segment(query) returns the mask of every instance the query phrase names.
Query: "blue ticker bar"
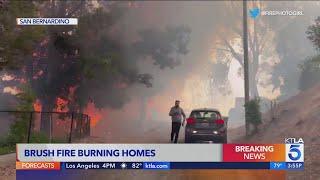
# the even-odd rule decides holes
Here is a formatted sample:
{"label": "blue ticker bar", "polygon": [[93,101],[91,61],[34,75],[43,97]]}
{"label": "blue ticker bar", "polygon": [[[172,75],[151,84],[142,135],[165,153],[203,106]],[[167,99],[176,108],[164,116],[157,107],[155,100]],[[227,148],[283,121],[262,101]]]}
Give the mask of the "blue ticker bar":
{"label": "blue ticker bar", "polygon": [[275,170],[303,170],[304,168],[304,162],[270,162],[270,169]]}
{"label": "blue ticker bar", "polygon": [[171,169],[269,169],[269,163],[267,162],[171,162]]}
{"label": "blue ticker bar", "polygon": [[77,179],[81,179],[81,173],[87,172],[85,170],[104,169],[104,170],[111,169],[119,169],[123,170],[127,169],[148,170],[159,170],[182,169],[260,169],[283,170],[303,170],[304,166],[304,162],[65,162],[61,164],[61,170],[16,170],[16,179],[19,180],[29,179],[40,180],[44,179],[49,180],[61,179],[62,180]]}
{"label": "blue ticker bar", "polygon": [[159,170],[182,169],[260,169],[283,170],[304,170],[304,162],[62,162],[61,165],[61,170],[79,170],[102,169],[128,169]]}
{"label": "blue ticker bar", "polygon": [[65,162],[61,164],[62,169],[86,169],[84,170],[91,169],[141,169],[158,170],[181,169],[269,169],[273,166],[268,162]]}
{"label": "blue ticker bar", "polygon": [[169,170],[171,166],[171,163],[169,162],[144,162],[143,165],[143,169],[158,170]]}
{"label": "blue ticker bar", "polygon": [[275,170],[285,170],[286,168],[286,163],[284,162],[270,162],[270,169]]}
{"label": "blue ticker bar", "polygon": [[286,162],[286,170],[303,170],[304,168],[304,162]]}
{"label": "blue ticker bar", "polygon": [[61,168],[64,169],[68,170],[75,169],[82,169],[86,170],[91,169],[143,169],[143,163],[141,162],[63,162],[65,163],[61,163]]}

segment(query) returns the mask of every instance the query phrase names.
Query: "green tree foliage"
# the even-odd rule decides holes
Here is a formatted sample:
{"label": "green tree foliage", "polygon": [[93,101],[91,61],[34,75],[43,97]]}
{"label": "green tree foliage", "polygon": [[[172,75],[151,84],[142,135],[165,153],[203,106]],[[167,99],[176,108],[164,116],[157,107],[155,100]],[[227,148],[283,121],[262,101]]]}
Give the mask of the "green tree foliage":
{"label": "green tree foliage", "polygon": [[320,82],[320,55],[317,55],[306,60],[301,66],[301,74],[299,84],[299,89],[301,90],[305,90],[312,87]]}
{"label": "green tree foliage", "polygon": [[[16,111],[14,114],[16,118],[14,123],[10,126],[10,130],[6,140],[5,139],[5,143],[2,142],[1,146],[9,146],[9,147],[13,146],[17,143],[27,142],[28,133],[31,114],[34,110],[33,105],[36,98],[36,96],[29,85],[24,85],[20,88],[21,92],[17,94],[17,98],[19,102],[19,104],[16,109],[17,113]],[[30,142],[39,143],[44,142],[48,142],[48,139],[45,134],[36,132],[38,133],[33,132],[35,133],[31,133],[30,140]]]}
{"label": "green tree foliage", "polygon": [[[305,90],[319,83],[320,81],[320,56],[319,54],[317,55],[307,59],[301,66],[301,71],[300,82],[299,84],[300,90]],[[320,15],[315,21],[315,23],[309,27],[306,33],[308,38],[313,44],[318,51],[319,53],[320,49]]]}
{"label": "green tree foliage", "polygon": [[32,51],[34,47],[44,35],[44,27],[38,26],[17,26],[16,17],[35,17],[37,12],[35,5],[31,2],[23,1],[4,1],[0,9],[0,63],[0,68],[17,68],[22,66],[26,56],[30,56]]}
{"label": "green tree foliage", "polygon": [[16,110],[21,112],[18,112],[13,114],[17,117],[16,118],[15,122],[11,125],[10,130],[8,137],[8,142],[12,143],[13,144],[20,142],[26,142],[28,133],[28,130],[30,115],[29,113],[25,113],[25,111],[33,111],[33,103],[35,100],[35,95],[30,87],[31,86],[24,86],[21,88],[21,92],[17,94],[17,99],[18,97],[19,104],[16,109]]}
{"label": "green tree foliage", "polygon": [[258,128],[258,125],[262,123],[262,115],[260,109],[260,98],[254,98],[245,104],[245,110],[246,116],[248,123],[253,125],[254,126],[254,130],[253,133],[257,132]]}
{"label": "green tree foliage", "polygon": [[309,40],[313,43],[317,50],[320,50],[320,15],[315,21],[315,23],[308,28],[307,32],[306,32],[308,36],[307,36]]}

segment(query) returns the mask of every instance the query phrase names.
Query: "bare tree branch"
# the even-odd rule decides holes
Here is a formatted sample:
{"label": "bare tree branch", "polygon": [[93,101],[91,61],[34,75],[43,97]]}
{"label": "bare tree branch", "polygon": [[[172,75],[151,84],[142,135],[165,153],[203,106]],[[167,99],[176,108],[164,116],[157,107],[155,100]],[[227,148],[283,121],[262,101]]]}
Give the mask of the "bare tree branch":
{"label": "bare tree branch", "polygon": [[229,49],[220,48],[216,48],[214,49],[224,51],[231,52]]}
{"label": "bare tree branch", "polygon": [[236,27],[232,27],[233,31],[241,37],[243,36],[242,33],[241,29]]}
{"label": "bare tree branch", "polygon": [[260,45],[259,52],[263,52],[262,51],[267,43],[266,44],[267,40],[267,37],[270,37],[265,34],[262,38],[260,42],[261,42]]}
{"label": "bare tree branch", "polygon": [[234,58],[239,62],[242,67],[243,65],[243,60],[241,54],[237,53],[231,45],[227,40],[223,38],[223,40],[225,43],[225,44],[229,49]]}

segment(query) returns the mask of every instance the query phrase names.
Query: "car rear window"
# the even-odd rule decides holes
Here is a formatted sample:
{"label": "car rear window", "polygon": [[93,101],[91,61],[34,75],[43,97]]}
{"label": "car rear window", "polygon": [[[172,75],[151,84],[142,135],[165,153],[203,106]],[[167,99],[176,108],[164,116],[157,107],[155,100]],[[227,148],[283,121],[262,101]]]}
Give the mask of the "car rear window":
{"label": "car rear window", "polygon": [[209,119],[216,120],[221,118],[219,113],[215,111],[192,111],[190,115],[190,117],[197,119]]}

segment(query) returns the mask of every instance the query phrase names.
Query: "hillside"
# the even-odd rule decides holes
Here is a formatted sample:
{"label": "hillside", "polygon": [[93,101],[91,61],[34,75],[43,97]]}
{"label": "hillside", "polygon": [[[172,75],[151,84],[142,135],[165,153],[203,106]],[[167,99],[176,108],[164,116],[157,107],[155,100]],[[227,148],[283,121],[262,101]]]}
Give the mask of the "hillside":
{"label": "hillside", "polygon": [[[319,84],[287,100],[280,103],[277,109],[278,114],[276,119],[272,121],[270,116],[270,112],[265,113],[263,116],[263,123],[258,134],[250,138],[241,138],[234,141],[234,142],[259,143],[284,143],[284,138],[289,137],[302,137],[305,144],[305,172],[290,172],[288,178],[289,179],[320,179],[320,155],[319,157],[320,140],[320,84]],[[239,134],[244,132],[242,127],[236,130]]]}

